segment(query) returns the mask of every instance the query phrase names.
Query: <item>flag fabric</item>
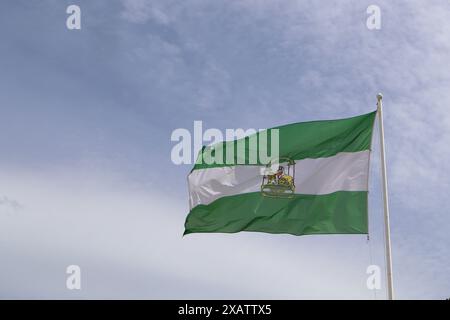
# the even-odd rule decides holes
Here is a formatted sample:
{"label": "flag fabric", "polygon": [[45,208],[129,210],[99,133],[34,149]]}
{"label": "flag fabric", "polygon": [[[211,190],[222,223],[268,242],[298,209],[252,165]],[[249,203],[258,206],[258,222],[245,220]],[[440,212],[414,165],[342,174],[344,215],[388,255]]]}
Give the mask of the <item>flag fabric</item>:
{"label": "flag fabric", "polygon": [[[186,219],[184,234],[211,232],[233,233],[243,231],[274,233],[283,233],[295,235],[322,234],[368,234],[368,186],[369,164],[373,127],[376,111],[367,114],[345,119],[304,122],[277,127],[279,142],[278,162],[263,164],[259,158],[252,164],[236,152],[239,143],[244,143],[246,158],[253,150],[248,145],[252,138],[260,139],[265,130],[259,132],[239,140],[222,142],[211,147],[204,147],[199,154],[199,158],[211,153],[211,148],[217,150],[217,146],[224,147],[219,160],[226,160],[228,154],[228,161],[218,161],[208,164],[203,161],[197,162],[188,177],[190,211]],[[229,146],[234,150],[227,152]]]}

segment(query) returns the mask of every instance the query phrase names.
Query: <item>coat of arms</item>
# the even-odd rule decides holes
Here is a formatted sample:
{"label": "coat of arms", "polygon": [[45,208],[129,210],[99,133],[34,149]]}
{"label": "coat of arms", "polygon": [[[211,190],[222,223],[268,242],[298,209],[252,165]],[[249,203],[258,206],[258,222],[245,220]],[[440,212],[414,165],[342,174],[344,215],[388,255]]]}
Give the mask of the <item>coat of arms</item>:
{"label": "coat of arms", "polygon": [[264,173],[261,187],[261,191],[264,196],[273,197],[289,198],[293,197],[295,190],[295,184],[294,180],[295,176],[295,161],[287,158],[280,158],[277,163],[272,163],[267,166]]}

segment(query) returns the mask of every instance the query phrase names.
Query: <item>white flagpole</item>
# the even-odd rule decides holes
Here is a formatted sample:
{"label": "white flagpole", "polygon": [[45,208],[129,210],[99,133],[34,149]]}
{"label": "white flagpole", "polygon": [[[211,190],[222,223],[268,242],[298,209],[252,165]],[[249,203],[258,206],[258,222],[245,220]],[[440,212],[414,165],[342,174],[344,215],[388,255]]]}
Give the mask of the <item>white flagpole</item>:
{"label": "white flagpole", "polygon": [[385,245],[387,277],[387,283],[388,299],[393,301],[394,297],[393,279],[392,272],[391,250],[390,233],[389,211],[388,200],[387,181],[386,164],[385,153],[384,130],[383,124],[382,103],[382,95],[380,92],[377,96],[377,111],[379,118],[380,147],[381,159],[382,178],[383,188],[384,212],[385,234]]}

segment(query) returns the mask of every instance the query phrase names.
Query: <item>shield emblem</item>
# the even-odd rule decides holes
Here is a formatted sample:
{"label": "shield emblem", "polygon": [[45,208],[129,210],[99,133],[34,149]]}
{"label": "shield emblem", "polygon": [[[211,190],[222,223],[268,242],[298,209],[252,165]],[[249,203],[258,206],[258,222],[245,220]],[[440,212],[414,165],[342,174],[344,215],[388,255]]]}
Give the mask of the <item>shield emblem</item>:
{"label": "shield emblem", "polygon": [[287,158],[280,158],[277,162],[273,162],[266,166],[262,181],[261,188],[261,193],[265,196],[269,197],[288,198],[293,198],[295,191],[295,161],[291,159]]}

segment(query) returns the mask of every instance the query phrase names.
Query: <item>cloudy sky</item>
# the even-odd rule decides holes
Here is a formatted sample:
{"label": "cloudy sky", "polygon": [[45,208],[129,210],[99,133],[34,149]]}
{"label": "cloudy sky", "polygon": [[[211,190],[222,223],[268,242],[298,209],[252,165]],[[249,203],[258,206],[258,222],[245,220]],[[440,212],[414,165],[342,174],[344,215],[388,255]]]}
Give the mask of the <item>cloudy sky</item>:
{"label": "cloudy sky", "polygon": [[[440,299],[450,297],[450,205],[445,202],[450,190],[450,72],[450,5],[448,1],[383,1],[215,0],[29,1],[5,0],[0,3],[0,298],[301,298],[383,299],[385,295],[384,277],[381,290],[371,291],[366,288],[366,266],[376,264],[384,271],[382,209],[381,204],[378,141],[375,137],[370,182],[370,242],[363,236],[295,236],[257,233],[181,235],[188,208],[186,177],[191,165],[174,166],[170,158],[172,131],[178,128],[192,129],[194,120],[202,120],[204,128],[265,128],[292,122],[347,117],[375,110],[376,92],[384,93],[386,143],[390,193],[393,263],[396,294],[399,299]],[[66,290],[66,266],[74,264],[82,267],[82,290]],[[76,3],[81,9],[81,30],[66,29],[67,5]],[[374,4],[381,8],[381,30],[368,30],[366,7]]]}

